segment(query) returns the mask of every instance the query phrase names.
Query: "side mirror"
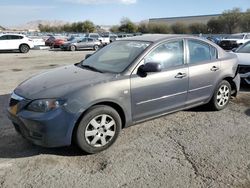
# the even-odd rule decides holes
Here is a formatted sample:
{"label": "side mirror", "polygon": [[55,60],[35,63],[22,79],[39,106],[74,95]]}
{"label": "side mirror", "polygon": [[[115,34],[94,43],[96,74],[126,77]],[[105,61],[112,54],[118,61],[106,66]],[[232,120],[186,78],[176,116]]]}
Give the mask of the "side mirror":
{"label": "side mirror", "polygon": [[86,54],[85,59],[89,58],[92,54]]}
{"label": "side mirror", "polygon": [[138,75],[142,77],[146,77],[147,75],[147,73],[152,72],[161,72],[162,68],[160,63],[146,63],[145,65],[141,65],[138,69]]}
{"label": "side mirror", "polygon": [[160,63],[155,63],[151,62],[149,63],[144,64],[146,65],[141,65],[140,68],[141,68],[143,72],[147,73],[152,72],[161,72],[162,68]]}

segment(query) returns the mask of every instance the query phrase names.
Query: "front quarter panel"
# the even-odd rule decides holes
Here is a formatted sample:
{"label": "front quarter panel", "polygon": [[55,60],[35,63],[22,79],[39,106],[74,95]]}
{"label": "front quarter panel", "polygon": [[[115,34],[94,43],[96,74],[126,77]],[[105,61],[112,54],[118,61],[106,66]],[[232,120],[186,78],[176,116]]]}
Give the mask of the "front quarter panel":
{"label": "front quarter panel", "polygon": [[108,81],[104,81],[96,84],[92,84],[84,87],[76,91],[72,92],[65,97],[69,100],[67,100],[67,105],[65,106],[66,110],[70,112],[71,113],[77,114],[77,121],[82,114],[88,109],[92,106],[97,104],[99,103],[110,102],[114,103],[118,105],[123,109],[125,115],[126,121],[126,126],[132,123],[131,112],[131,104],[130,89],[130,85],[129,76],[118,76],[112,80]]}

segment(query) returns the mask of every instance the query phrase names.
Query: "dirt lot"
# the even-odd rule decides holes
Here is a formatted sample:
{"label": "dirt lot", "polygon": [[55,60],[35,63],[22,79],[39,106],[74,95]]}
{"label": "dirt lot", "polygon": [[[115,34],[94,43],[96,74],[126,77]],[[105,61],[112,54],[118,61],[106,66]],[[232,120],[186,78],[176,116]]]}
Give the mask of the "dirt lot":
{"label": "dirt lot", "polygon": [[198,108],[176,113],[135,126],[123,130],[117,141],[110,149],[95,155],[84,155],[74,146],[63,148],[47,149],[32,145],[17,134],[6,116],[5,110],[8,104],[9,95],[17,84],[34,74],[58,66],[75,63],[84,58],[88,51],[72,52],[48,51],[32,51],[28,54],[10,53],[0,53],[0,155],[0,187],[129,187],[221,187],[250,188],[250,89],[243,88],[237,99],[233,100],[225,111],[213,112],[203,108]]}

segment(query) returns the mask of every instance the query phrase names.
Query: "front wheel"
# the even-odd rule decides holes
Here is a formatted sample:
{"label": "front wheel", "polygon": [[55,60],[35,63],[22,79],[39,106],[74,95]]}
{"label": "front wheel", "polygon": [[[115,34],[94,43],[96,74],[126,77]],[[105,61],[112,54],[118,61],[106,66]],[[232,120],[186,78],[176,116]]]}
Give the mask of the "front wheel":
{"label": "front wheel", "polygon": [[20,44],[19,51],[22,53],[28,53],[30,49],[30,47],[26,44],[22,44],[21,46]]}
{"label": "front wheel", "polygon": [[93,107],[87,111],[87,112],[82,119],[77,129],[76,136],[76,140],[79,147],[84,151],[91,154],[96,153],[97,153],[106,149],[112,145],[114,143],[118,136],[121,129],[121,119],[117,111],[112,108],[108,106],[100,105]]}
{"label": "front wheel", "polygon": [[213,107],[211,108],[218,111],[224,109],[228,104],[231,97],[231,86],[228,81],[224,80],[223,80],[217,87],[210,102],[210,106]]}

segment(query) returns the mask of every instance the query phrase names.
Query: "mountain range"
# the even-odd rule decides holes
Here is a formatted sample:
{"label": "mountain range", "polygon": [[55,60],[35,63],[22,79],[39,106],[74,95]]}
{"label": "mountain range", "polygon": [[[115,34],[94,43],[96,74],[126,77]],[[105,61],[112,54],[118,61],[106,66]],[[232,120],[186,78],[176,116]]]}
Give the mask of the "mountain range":
{"label": "mountain range", "polygon": [[59,26],[67,24],[68,22],[60,20],[34,20],[36,21],[31,21],[21,25],[10,27],[8,29],[25,30],[38,30],[38,28],[39,24],[53,26]]}

